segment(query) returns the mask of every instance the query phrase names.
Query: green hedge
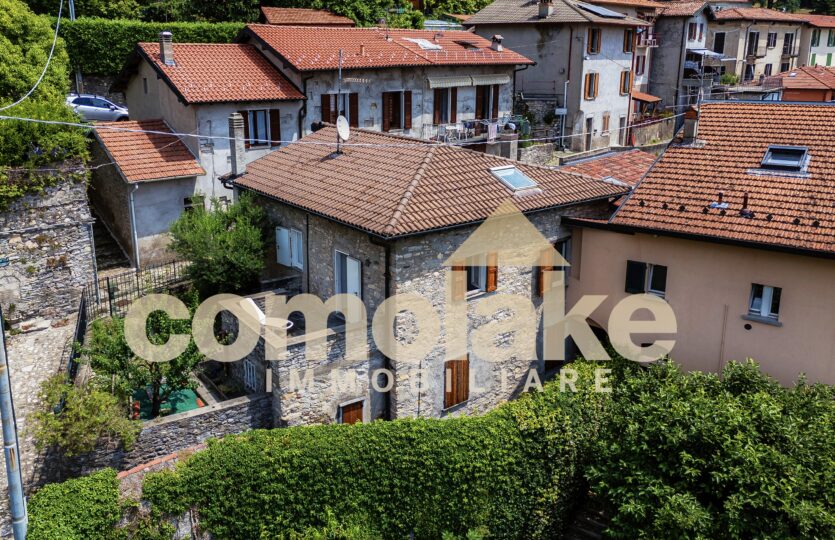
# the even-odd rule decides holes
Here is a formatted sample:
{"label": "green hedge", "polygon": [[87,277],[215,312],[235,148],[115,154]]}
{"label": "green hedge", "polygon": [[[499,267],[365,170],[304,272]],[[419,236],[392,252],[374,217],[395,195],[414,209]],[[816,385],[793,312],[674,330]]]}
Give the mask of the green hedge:
{"label": "green hedge", "polygon": [[215,43],[230,43],[244,26],[244,23],[156,23],[122,20],[112,20],[97,18],[80,18],[75,21],[62,21],[60,34],[65,40],[72,64],[80,68],[84,74],[107,75],[112,76],[118,74],[135,48],[137,42],[156,42],[161,31],[167,30],[173,32],[174,42]]}
{"label": "green hedge", "polygon": [[[418,539],[436,539],[446,532],[460,535],[484,527],[495,538],[553,538],[561,529],[582,484],[581,475],[593,437],[600,423],[605,395],[586,390],[576,394],[560,393],[558,385],[549,385],[544,393],[531,394],[482,416],[435,420],[401,420],[352,426],[336,425],[257,431],[212,442],[207,450],[197,453],[176,470],[147,476],[142,495],[160,511],[177,515],[189,507],[198,507],[202,524],[218,538],[278,538],[313,527],[324,527],[326,515],[334,514],[352,522],[368,523],[385,538],[406,538],[412,531]],[[584,381],[591,383],[591,366],[583,365]]]}
{"label": "green hedge", "polygon": [[115,470],[105,469],[92,475],[58,484],[50,484],[43,487],[30,498],[28,504],[29,523],[27,539],[32,540],[69,540],[106,539],[114,537],[114,526],[121,517],[122,509],[119,503],[119,490]]}

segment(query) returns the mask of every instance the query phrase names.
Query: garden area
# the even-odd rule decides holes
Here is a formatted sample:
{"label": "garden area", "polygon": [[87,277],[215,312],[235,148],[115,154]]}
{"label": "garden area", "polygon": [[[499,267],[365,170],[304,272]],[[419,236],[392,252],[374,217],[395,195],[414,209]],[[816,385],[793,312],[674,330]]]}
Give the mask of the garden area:
{"label": "garden area", "polygon": [[[170,519],[193,508],[203,529],[217,538],[333,538],[348,539],[407,538],[558,538],[590,493],[607,509],[609,538],[832,538],[835,530],[835,389],[800,381],[787,389],[762,374],[755,363],[730,363],[722,374],[686,373],[670,361],[647,367],[616,359],[609,363],[612,393],[594,392],[594,369],[601,364],[578,361],[570,365],[580,373],[577,392],[561,391],[557,382],[483,415],[440,420],[406,419],[351,425],[327,425],[254,431],[209,442],[208,448],[180,461],[175,469],[145,476],[142,497],[147,513],[136,513],[137,501],[120,499],[115,472],[109,471],[45,487],[31,498],[29,538],[170,538]],[[135,518],[114,526],[128,513]]]}

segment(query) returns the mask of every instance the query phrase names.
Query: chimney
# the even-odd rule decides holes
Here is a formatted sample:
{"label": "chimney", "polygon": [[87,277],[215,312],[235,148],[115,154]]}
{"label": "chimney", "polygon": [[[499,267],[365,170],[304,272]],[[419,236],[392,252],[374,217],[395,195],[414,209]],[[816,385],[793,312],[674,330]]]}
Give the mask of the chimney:
{"label": "chimney", "polygon": [[360,56],[366,56],[366,47],[364,43],[360,44]]}
{"label": "chimney", "polygon": [[502,36],[497,34],[492,37],[491,49],[497,52],[503,52],[503,47],[502,42],[504,38]]}
{"label": "chimney", "polygon": [[228,119],[229,131],[230,142],[231,174],[236,177],[246,173],[244,122],[243,117],[238,112],[230,114]]}
{"label": "chimney", "polygon": [[168,31],[164,31],[159,33],[159,41],[160,47],[159,51],[161,60],[165,65],[174,66],[174,59],[172,39],[172,33]]}
{"label": "chimney", "polygon": [[538,5],[539,9],[539,18],[543,19],[549,17],[553,12],[554,7],[553,4],[553,0],[540,0]]}
{"label": "chimney", "polygon": [[742,209],[740,210],[740,214],[742,217],[750,219],[754,217],[754,213],[748,208],[749,200],[749,193],[746,191],[743,196],[743,200]]}
{"label": "chimney", "polygon": [[698,110],[692,107],[685,112],[684,121],[683,144],[692,144],[696,141],[698,134]]}

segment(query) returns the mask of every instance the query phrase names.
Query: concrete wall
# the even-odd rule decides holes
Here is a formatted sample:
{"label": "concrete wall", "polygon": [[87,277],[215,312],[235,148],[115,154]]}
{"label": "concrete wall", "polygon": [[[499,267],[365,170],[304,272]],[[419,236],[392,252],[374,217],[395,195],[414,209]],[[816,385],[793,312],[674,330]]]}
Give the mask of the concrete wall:
{"label": "concrete wall", "polygon": [[[835,312],[831,309],[835,299],[835,289],[831,285],[835,264],[832,260],[726,245],[643,234],[623,234],[583,228],[579,269],[576,261],[569,283],[567,305],[571,306],[584,294],[605,294],[610,296],[593,314],[592,319],[605,329],[612,306],[625,296],[626,260],[633,260],[668,266],[666,299],[676,314],[679,329],[671,356],[689,370],[719,371],[727,362],[752,357],[769,373],[786,385],[793,383],[799,373],[807,372],[809,380],[835,384]],[[742,319],[748,311],[752,282],[781,288],[780,327]],[[636,343],[653,341],[655,336],[640,336]]]}
{"label": "concrete wall", "polygon": [[195,177],[186,178],[136,184],[130,185],[129,189],[139,185],[138,189],[134,193],[134,208],[136,219],[136,230],[139,243],[139,250],[140,266],[144,267],[173,259],[174,255],[167,247],[170,242],[170,237],[168,233],[172,224],[184,212],[184,199],[194,195],[197,181]]}
{"label": "concrete wall", "polygon": [[[86,182],[62,181],[38,194],[27,195],[13,202],[0,213],[0,304],[7,321],[14,324],[36,317],[59,318],[77,310],[79,295],[84,285],[94,278],[95,265],[92,241],[92,223],[86,193]],[[29,180],[12,178],[11,182]]]}
{"label": "concrete wall", "polygon": [[677,93],[681,85],[687,38],[687,25],[691,18],[679,17],[662,17],[657,20],[655,25],[656,31],[659,35],[659,47],[654,50],[650,74],[649,93],[658,97],[662,98],[661,106],[675,106]]}

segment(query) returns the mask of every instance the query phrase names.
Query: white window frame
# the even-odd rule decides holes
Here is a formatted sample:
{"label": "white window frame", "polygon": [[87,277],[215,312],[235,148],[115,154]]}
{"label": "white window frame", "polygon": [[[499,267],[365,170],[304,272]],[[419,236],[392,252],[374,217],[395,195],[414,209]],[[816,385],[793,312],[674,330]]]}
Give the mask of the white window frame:
{"label": "white window frame", "polygon": [[667,285],[665,276],[665,290],[663,291],[655,290],[651,288],[652,280],[653,273],[656,266],[661,266],[667,268],[667,274],[669,274],[668,269],[665,265],[658,265],[650,263],[647,263],[645,290],[648,294],[652,294],[657,296],[661,298],[665,298],[666,294],[666,287]]}
{"label": "white window frame", "polygon": [[[758,283],[752,283],[751,285],[748,309],[748,315],[768,320],[779,321],[779,306],[777,313],[772,313],[771,308],[775,290],[780,289],[782,302],[782,289],[779,287],[769,286]],[[761,286],[763,290],[759,309],[754,308],[755,295],[755,291],[758,286]]]}
{"label": "white window frame", "polygon": [[[275,228],[276,238],[276,262],[284,266],[304,270],[304,261],[303,236],[300,230],[293,228],[278,226]],[[286,241],[282,242],[282,237],[286,237]]]}
{"label": "white window frame", "polygon": [[[334,294],[348,294],[347,283],[341,283],[341,274],[340,267],[343,256],[346,266],[349,259],[357,262],[359,268],[358,283],[358,297],[362,298],[363,291],[362,280],[362,262],[357,258],[343,251],[338,250],[334,250],[334,263],[333,267],[334,273]],[[347,266],[346,268],[346,277],[347,275]]]}
{"label": "white window frame", "polygon": [[467,262],[466,273],[467,296],[480,294],[486,292],[487,281],[487,258],[485,254],[470,257]]}

